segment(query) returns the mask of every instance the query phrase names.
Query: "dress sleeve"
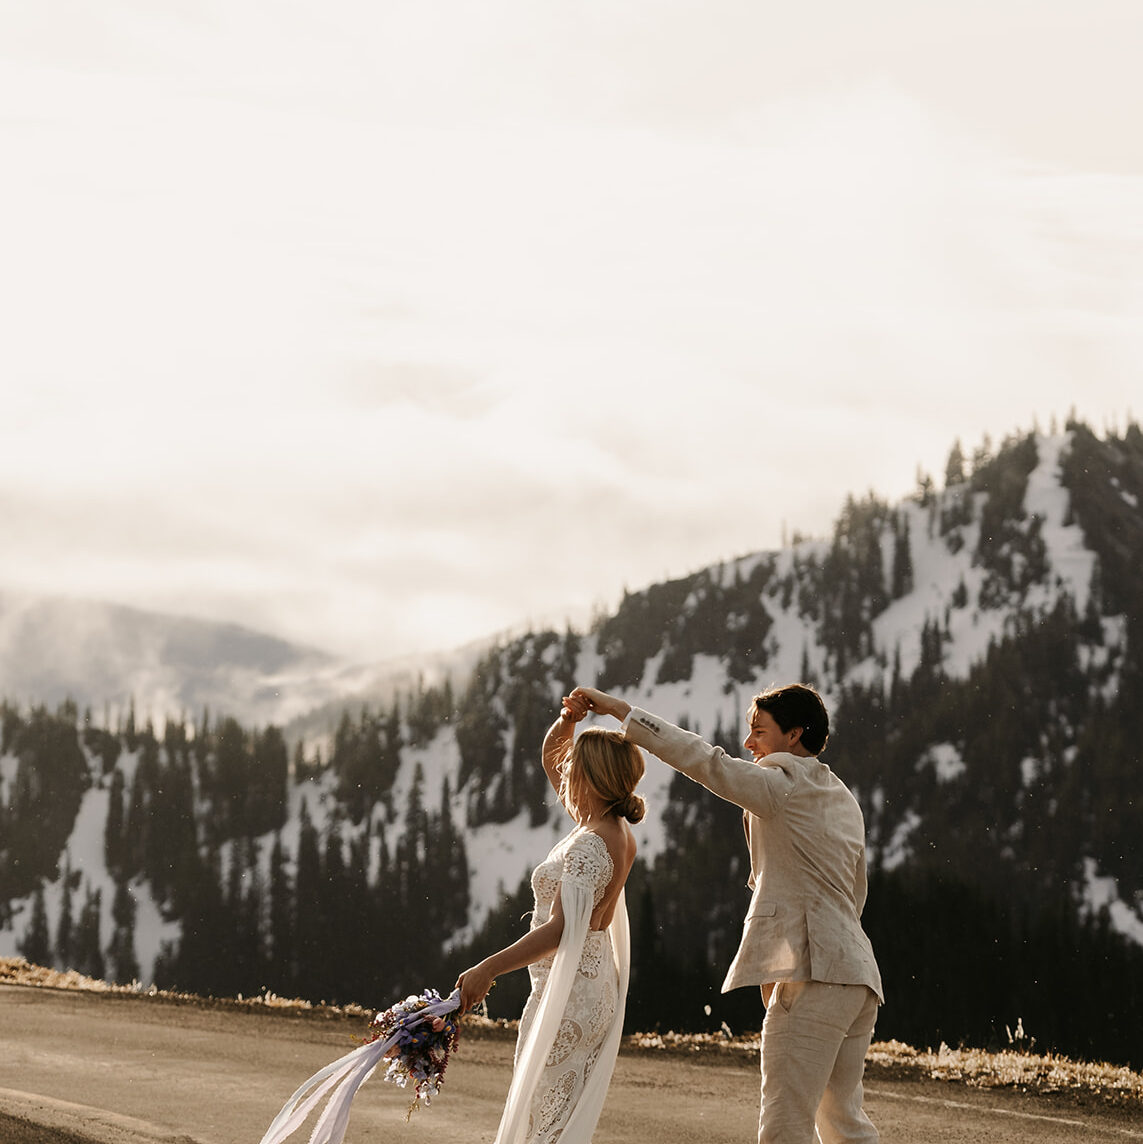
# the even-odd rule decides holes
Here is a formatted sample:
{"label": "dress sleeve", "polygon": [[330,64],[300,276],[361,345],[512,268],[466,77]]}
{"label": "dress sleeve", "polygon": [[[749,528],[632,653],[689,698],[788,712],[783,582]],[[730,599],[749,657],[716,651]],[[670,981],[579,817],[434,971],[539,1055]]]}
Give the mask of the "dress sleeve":
{"label": "dress sleeve", "polygon": [[600,836],[588,830],[574,838],[565,855],[561,884],[578,886],[593,895],[593,906],[600,901],[614,874],[614,865],[606,844]]}

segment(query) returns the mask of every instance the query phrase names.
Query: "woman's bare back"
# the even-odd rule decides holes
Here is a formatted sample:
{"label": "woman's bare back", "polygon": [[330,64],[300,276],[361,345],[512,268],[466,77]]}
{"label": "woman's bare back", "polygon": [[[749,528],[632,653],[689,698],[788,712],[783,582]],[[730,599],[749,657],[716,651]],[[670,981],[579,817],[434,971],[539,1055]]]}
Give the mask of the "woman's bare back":
{"label": "woman's bare back", "polygon": [[613,865],[614,873],[599,904],[593,911],[590,923],[592,930],[606,929],[610,924],[621,892],[624,887],[637,851],[637,845],[632,832],[626,821],[616,815],[610,815],[586,828],[601,838],[607,847]]}

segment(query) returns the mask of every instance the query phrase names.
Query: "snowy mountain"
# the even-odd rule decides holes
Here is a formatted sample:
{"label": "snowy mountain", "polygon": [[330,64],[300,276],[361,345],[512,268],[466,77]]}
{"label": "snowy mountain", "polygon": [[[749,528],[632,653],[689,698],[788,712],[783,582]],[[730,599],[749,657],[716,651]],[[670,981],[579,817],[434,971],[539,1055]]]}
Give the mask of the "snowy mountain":
{"label": "snowy mountain", "polygon": [[[1143,436],[1137,426],[1101,440],[1080,423],[1059,434],[1024,434],[967,455],[953,447],[941,490],[927,476],[903,503],[848,499],[829,538],[797,541],[632,593],[588,632],[538,631],[499,641],[428,681],[418,676],[377,706],[348,706],[332,725],[310,722],[292,747],[276,729],[170,719],[160,740],[147,728],[82,725],[75,710],[34,714],[6,706],[0,750],[0,956],[11,952],[207,992],[293,991],[316,997],[379,1001],[462,968],[468,956],[517,935],[530,901],[524,876],[565,828],[537,762],[539,742],[562,694],[576,682],[594,682],[737,751],[748,697],[771,683],[802,679],[821,689],[834,719],[825,760],[851,784],[865,812],[872,887],[865,916],[890,992],[880,1034],[914,1042],[996,1039],[1020,1017],[1045,1048],[1143,1064],[1143,986],[1143,920],[1143,811],[1139,797],[1143,647]],[[739,936],[746,872],[738,813],[651,759],[643,788],[650,807],[628,893],[635,949],[631,1021],[686,1027],[757,1021],[757,999],[716,992]],[[1085,1005],[1058,1003],[1082,979]],[[496,991],[510,1012],[516,985]]]}

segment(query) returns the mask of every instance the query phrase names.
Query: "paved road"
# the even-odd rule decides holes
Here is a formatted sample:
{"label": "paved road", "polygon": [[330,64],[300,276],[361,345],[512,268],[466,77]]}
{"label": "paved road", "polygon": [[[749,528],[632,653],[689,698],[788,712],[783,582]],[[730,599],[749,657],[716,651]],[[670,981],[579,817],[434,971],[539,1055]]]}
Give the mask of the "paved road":
{"label": "paved road", "polygon": [[[280,1106],[309,1075],[356,1045],[364,1020],[193,1007],[135,997],[0,985],[0,1144],[257,1144]],[[1102,1144],[1106,1141],[1143,1141],[1143,1115],[1076,1109],[1064,1103],[938,1083],[898,1082],[870,1078],[866,1105],[887,1144],[1004,1144],[1027,1141],[1048,1144]],[[749,1144],[756,1136],[757,1074],[752,1066],[701,1063],[651,1054],[623,1053],[595,1139],[600,1144]],[[405,1124],[406,1094],[376,1077],[358,1093],[346,1144],[438,1144],[441,1140],[473,1144],[493,1141],[510,1074],[512,1043],[468,1036],[450,1065],[445,1090],[435,1103]],[[294,1137],[305,1144],[308,1128]]]}

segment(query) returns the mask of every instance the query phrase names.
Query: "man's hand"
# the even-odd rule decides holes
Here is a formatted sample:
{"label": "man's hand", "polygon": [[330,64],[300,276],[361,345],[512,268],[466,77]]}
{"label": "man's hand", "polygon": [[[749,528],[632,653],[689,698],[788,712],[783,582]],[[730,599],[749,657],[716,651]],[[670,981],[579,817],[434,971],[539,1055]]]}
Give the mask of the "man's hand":
{"label": "man's hand", "polygon": [[564,704],[574,701],[585,703],[589,709],[599,714],[611,716],[622,722],[630,712],[631,706],[625,701],[595,688],[585,687],[576,687]]}
{"label": "man's hand", "polygon": [[590,708],[585,696],[573,694],[562,699],[561,717],[573,723],[577,723],[585,718]]}

